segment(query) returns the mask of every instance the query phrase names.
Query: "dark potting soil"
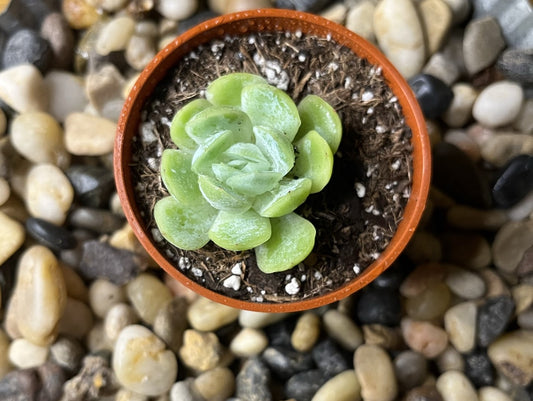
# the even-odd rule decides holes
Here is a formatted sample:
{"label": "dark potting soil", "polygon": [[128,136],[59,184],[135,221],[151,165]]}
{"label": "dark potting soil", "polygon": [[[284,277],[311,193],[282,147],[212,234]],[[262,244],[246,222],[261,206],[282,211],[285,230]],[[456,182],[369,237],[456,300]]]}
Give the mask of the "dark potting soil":
{"label": "dark potting soil", "polygon": [[[263,33],[253,36],[227,37],[198,48],[182,60],[159,85],[143,109],[139,134],[134,140],[132,169],[136,199],[153,242],[175,267],[192,280],[211,290],[234,298],[256,302],[285,302],[314,297],[338,288],[353,279],[378,258],[393,236],[402,217],[404,208],[410,194],[412,165],[411,131],[405,124],[400,106],[381,74],[381,70],[328,38],[320,38],[293,33]],[[153,207],[157,200],[168,194],[159,176],[159,162],[163,149],[175,147],[169,136],[169,124],[177,110],[190,101],[202,96],[207,85],[220,76],[237,70],[262,75],[272,84],[286,91],[298,103],[306,94],[316,94],[328,102],[339,114],[343,123],[343,138],[335,159],[332,179],[322,192],[310,196],[297,212],[312,222],[318,230],[314,250],[304,262],[285,272],[264,275],[257,267],[253,251],[237,252],[226,251],[211,243],[196,251],[183,251],[163,240],[153,220]]]}

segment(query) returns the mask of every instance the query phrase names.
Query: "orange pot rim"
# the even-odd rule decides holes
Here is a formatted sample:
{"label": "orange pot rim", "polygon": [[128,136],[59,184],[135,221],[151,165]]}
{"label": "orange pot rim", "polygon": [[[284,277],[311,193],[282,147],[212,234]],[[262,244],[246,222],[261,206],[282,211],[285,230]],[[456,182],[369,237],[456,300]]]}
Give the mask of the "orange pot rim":
{"label": "orange pot rim", "polygon": [[[407,82],[385,56],[374,46],[347,28],[318,16],[298,11],[278,9],[259,9],[219,16],[197,25],[179,36],[158,53],[141,73],[126,100],[119,120],[114,149],[114,170],[117,190],[125,215],[137,238],[155,262],[172,277],[200,295],[222,304],[236,308],[261,312],[291,312],[316,308],[342,299],[367,285],[393,263],[409,242],[423,213],[429,189],[431,166],[430,146],[424,118],[416,99]],[[170,263],[155,246],[144,228],[134,197],[129,166],[131,159],[131,139],[137,135],[140,118],[140,110],[157,85],[175,63],[199,45],[231,33],[242,35],[256,32],[273,30],[299,32],[328,37],[351,49],[357,55],[382,68],[382,73],[402,108],[406,123],[412,130],[413,160],[413,170],[411,194],[405,208],[403,218],[389,244],[379,257],[358,276],[338,289],[313,298],[281,303],[254,302],[235,299],[210,290],[191,280]]]}

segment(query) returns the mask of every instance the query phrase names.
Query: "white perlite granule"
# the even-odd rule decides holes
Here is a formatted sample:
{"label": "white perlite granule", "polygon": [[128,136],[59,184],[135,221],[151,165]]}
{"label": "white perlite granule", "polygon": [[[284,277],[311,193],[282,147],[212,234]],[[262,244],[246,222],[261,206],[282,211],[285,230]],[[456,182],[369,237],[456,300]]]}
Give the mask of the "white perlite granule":
{"label": "white perlite granule", "polygon": [[292,295],[294,295],[298,293],[300,289],[300,284],[296,278],[292,278],[290,282],[285,286],[285,290],[287,294]]}

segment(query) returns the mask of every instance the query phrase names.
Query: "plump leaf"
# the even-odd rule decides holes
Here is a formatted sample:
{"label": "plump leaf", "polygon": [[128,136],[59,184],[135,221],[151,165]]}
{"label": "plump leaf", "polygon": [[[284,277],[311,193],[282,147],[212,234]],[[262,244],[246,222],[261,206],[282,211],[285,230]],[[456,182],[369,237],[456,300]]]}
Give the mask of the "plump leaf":
{"label": "plump leaf", "polygon": [[332,153],[336,152],[340,144],[342,136],[342,126],[341,121],[337,113],[328,103],[318,96],[314,95],[308,95],[302,100],[298,106],[298,110],[300,114],[301,124],[296,138],[298,139],[302,137],[312,130],[317,131],[327,142],[331,149]]}
{"label": "plump leaf", "polygon": [[311,131],[295,143],[297,157],[296,158],[295,165],[291,173],[294,177],[305,177],[311,179],[312,182],[311,193],[315,193],[321,191],[327,184],[331,178],[333,166],[333,154],[326,140],[315,131]]}
{"label": "plump leaf", "polygon": [[210,176],[200,175],[198,178],[198,182],[200,189],[204,197],[211,206],[218,210],[229,211],[236,213],[241,213],[247,210],[251,207],[251,201],[247,198],[234,192]]}
{"label": "plump leaf", "polygon": [[261,215],[267,217],[280,217],[294,211],[299,206],[305,201],[310,193],[312,182],[309,178],[301,178],[299,179],[285,179],[281,180],[280,185],[275,189],[259,196],[254,200],[253,208]]}
{"label": "plump leaf", "polygon": [[233,132],[237,142],[250,142],[252,137],[252,124],[249,117],[243,112],[235,108],[227,106],[212,106],[201,111],[193,116],[185,125],[185,129],[188,135],[198,144],[202,144],[212,136],[224,131],[228,130]]}
{"label": "plump leaf", "polygon": [[191,250],[198,249],[206,245],[209,240],[208,232],[214,221],[218,212],[205,202],[199,203],[194,206],[180,204],[177,200],[170,196],[161,199],[156,204],[154,208],[154,217],[157,225],[161,233],[165,239],[177,247],[186,250]]}
{"label": "plump leaf", "polygon": [[291,143],[287,137],[274,129],[263,126],[255,126],[253,129],[255,139],[255,143],[257,146],[267,158],[270,161],[272,170],[281,173],[283,177],[294,167],[295,157],[292,143]]}
{"label": "plump leaf", "polygon": [[222,76],[210,83],[206,90],[206,99],[215,105],[240,106],[241,104],[241,94],[243,87],[253,84],[262,84],[266,83],[265,79],[257,75],[246,73],[234,73]]}
{"label": "plump leaf", "polygon": [[263,243],[269,239],[271,235],[271,228],[270,219],[261,216],[251,209],[243,213],[238,214],[221,211],[218,215],[209,231],[209,238],[216,244],[223,248],[234,251],[239,251],[251,249]]}
{"label": "plump leaf", "polygon": [[268,168],[270,164],[259,148],[259,147],[252,143],[236,143],[226,150],[225,155],[231,160],[241,160],[249,162],[263,166],[263,169]]}
{"label": "plump leaf", "polygon": [[251,197],[259,195],[271,190],[275,187],[282,177],[281,173],[269,171],[260,171],[256,172],[248,173],[243,172],[230,177],[224,182],[237,193],[247,196],[251,196]]}
{"label": "plump leaf", "polygon": [[192,155],[182,150],[164,149],[161,159],[161,177],[166,188],[173,197],[182,204],[190,206],[202,201],[204,201],[198,185],[198,175],[191,170]]}
{"label": "plump leaf", "polygon": [[296,106],[290,97],[283,91],[267,84],[256,84],[244,87],[242,91],[241,100],[241,108],[250,118],[254,126],[265,126],[273,128],[283,133],[292,142],[297,132],[300,125],[300,117]]}
{"label": "plump leaf", "polygon": [[180,109],[175,115],[171,123],[170,130],[170,135],[173,142],[181,149],[188,151],[194,151],[198,145],[192,138],[190,138],[185,129],[186,123],[195,115],[211,106],[211,103],[205,99],[197,99],[192,101]]}
{"label": "plump leaf", "polygon": [[191,168],[194,173],[199,174],[209,174],[211,171],[211,167],[213,163],[221,162],[222,153],[232,145],[235,143],[235,137],[232,131],[227,130],[216,134],[207,140],[197,148],[192,158]]}
{"label": "plump leaf", "polygon": [[304,260],[310,253],[314,246],[316,231],[312,223],[293,212],[282,217],[270,219],[272,233],[269,240],[255,248],[256,259],[259,269],[265,273],[273,273],[288,270]]}

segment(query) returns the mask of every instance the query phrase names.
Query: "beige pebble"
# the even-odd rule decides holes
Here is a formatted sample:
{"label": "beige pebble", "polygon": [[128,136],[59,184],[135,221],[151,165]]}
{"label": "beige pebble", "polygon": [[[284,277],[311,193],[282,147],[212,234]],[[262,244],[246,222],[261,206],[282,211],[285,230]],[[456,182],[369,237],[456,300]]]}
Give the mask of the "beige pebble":
{"label": "beige pebble", "polygon": [[501,277],[496,270],[491,268],[480,270],[479,274],[483,279],[486,286],[486,290],[485,297],[488,298],[496,296],[505,295],[510,295],[509,289]]}
{"label": "beige pebble", "polygon": [[204,372],[213,369],[219,365],[223,358],[224,350],[217,337],[214,333],[208,332],[202,332],[190,329],[184,332],[183,339],[183,344],[179,351],[179,355],[184,364],[188,367],[199,372]]}
{"label": "beige pebble", "polygon": [[418,4],[422,24],[426,35],[428,55],[433,55],[442,45],[451,26],[452,20],[452,12],[444,0],[423,0]]}
{"label": "beige pebble", "polygon": [[154,333],[160,337],[167,345],[171,350],[177,353],[182,345],[183,332],[188,328],[188,324],[186,316],[186,312],[189,306],[188,302],[185,298],[179,297],[175,297],[161,308],[158,312],[154,321],[153,327]]}
{"label": "beige pebble", "polygon": [[437,388],[444,401],[478,401],[477,394],[472,384],[466,376],[462,372],[454,371],[448,371],[439,376],[436,383]]}
{"label": "beige pebble", "polygon": [[22,334],[21,334],[17,324],[17,296],[16,292],[13,292],[7,304],[7,307],[5,312],[3,326],[6,333],[11,339],[22,338]]}
{"label": "beige pebble", "polygon": [[34,111],[46,111],[48,106],[48,97],[46,87],[44,83],[43,78],[39,70],[31,64],[24,64],[6,69],[0,72],[0,99],[19,113]]}
{"label": "beige pebble", "polygon": [[59,322],[58,329],[58,333],[79,339],[81,339],[89,332],[93,325],[93,315],[91,310],[84,302],[71,298],[67,298],[66,306],[62,317]]}
{"label": "beige pebble", "polygon": [[91,352],[95,353],[101,351],[113,351],[114,344],[115,342],[110,339],[106,336],[104,325],[101,321],[97,321],[86,336],[85,341],[86,348]]}
{"label": "beige pebble", "polygon": [[512,399],[504,392],[498,388],[490,386],[479,388],[478,393],[479,401],[512,401]]}
{"label": "beige pebble", "polygon": [[88,288],[83,280],[75,270],[61,262],[59,262],[60,267],[64,278],[67,290],[67,295],[71,298],[76,299],[87,304],[89,303],[89,292]]}
{"label": "beige pebble", "polygon": [[241,310],[238,317],[239,323],[242,327],[258,328],[262,328],[266,326],[282,320],[289,315],[286,313],[272,313],[258,312],[245,310]]}
{"label": "beige pebble", "polygon": [[33,217],[37,217],[47,221],[58,225],[62,225],[72,204],[74,196],[74,190],[69,180],[66,176],[58,167],[51,164],[39,164],[34,166],[29,170],[26,182],[26,203],[28,210]]}
{"label": "beige pebble", "polygon": [[148,63],[156,56],[156,51],[154,39],[150,37],[138,35],[133,35],[129,41],[125,53],[126,60],[131,67],[138,71],[140,71],[145,68]]}
{"label": "beige pebble", "polygon": [[375,5],[371,0],[366,0],[358,3],[351,7],[347,14],[345,26],[350,30],[370,41],[375,42],[374,28],[373,23],[373,17],[375,9]]}
{"label": "beige pebble", "polygon": [[495,367],[505,376],[517,385],[522,386],[527,386],[533,379],[533,332],[526,330],[518,330],[503,335],[494,341],[488,348],[488,356]]}
{"label": "beige pebble", "polygon": [[450,305],[451,295],[450,291],[446,284],[439,282],[428,286],[424,291],[412,297],[406,299],[405,304],[405,310],[408,316],[416,320],[430,320],[442,317],[444,313]]}
{"label": "beige pebble", "polygon": [[131,17],[125,16],[119,16],[112,19],[103,26],[99,34],[95,45],[95,49],[98,54],[105,56],[109,54],[110,52],[124,50],[127,45],[129,40],[133,34],[135,27],[135,22]]}
{"label": "beige pebble", "polygon": [[104,318],[113,305],[125,302],[127,299],[125,289],[114,284],[104,279],[97,279],[92,282],[89,288],[89,303],[95,315],[101,318]]}
{"label": "beige pebble", "polygon": [[381,347],[372,345],[362,345],[354,352],[354,369],[361,388],[361,395],[364,400],[373,401],[390,401],[394,400],[398,392],[398,387],[395,376],[393,364],[389,356]]}
{"label": "beige pebble", "polygon": [[268,338],[262,330],[250,328],[242,328],[232,340],[229,347],[233,354],[239,357],[249,357],[259,355],[268,345]]}
{"label": "beige pebble", "polygon": [[0,206],[4,205],[8,200],[11,194],[11,189],[9,183],[4,177],[0,177]]}
{"label": "beige pebble", "polygon": [[106,337],[112,341],[116,341],[120,333],[125,327],[138,323],[139,319],[134,309],[129,305],[125,303],[119,303],[112,306],[107,313],[103,322],[103,325]]}
{"label": "beige pebble", "polygon": [[513,299],[515,303],[515,313],[519,314],[529,308],[533,303],[533,284],[528,284],[524,283],[513,287],[511,291]]}
{"label": "beige pebble", "polygon": [[96,71],[87,75],[85,89],[90,102],[90,103],[99,114],[102,117],[106,117],[115,122],[117,115],[106,115],[106,107],[118,100],[121,105],[123,101],[122,94],[122,90],[125,80],[118,69],[114,65],[108,64]]}
{"label": "beige pebble", "polygon": [[471,302],[465,302],[455,305],[446,312],[444,316],[444,326],[451,342],[459,352],[464,353],[472,351],[475,345],[477,307],[474,302],[470,301]]}
{"label": "beige pebble", "polygon": [[48,355],[50,349],[46,346],[39,346],[23,338],[13,340],[9,347],[8,354],[10,362],[19,369],[23,369],[37,367],[46,362]]}
{"label": "beige pebble", "polygon": [[403,337],[407,345],[413,350],[421,353],[427,358],[431,359],[436,357],[441,353],[442,353],[448,344],[448,335],[443,329],[429,322],[412,320],[408,318],[404,318],[401,323],[401,326]]}
{"label": "beige pebble", "polygon": [[441,118],[451,127],[457,128],[462,127],[472,118],[472,109],[477,96],[477,91],[468,83],[460,82],[452,86],[452,89],[454,96],[450,105]]}
{"label": "beige pebble", "polygon": [[68,151],[74,155],[96,156],[108,153],[113,150],[116,126],[114,122],[110,120],[96,116],[84,113],[77,112],[68,115],[65,121],[65,144]]}
{"label": "beige pebble", "polygon": [[435,52],[429,59],[425,65],[422,71],[423,73],[431,75],[441,80],[449,86],[451,86],[459,79],[460,75],[459,67],[457,65],[456,60],[452,59],[443,52]]}
{"label": "beige pebble", "polygon": [[190,324],[194,329],[202,331],[213,331],[237,320],[240,310],[221,304],[212,301],[206,298],[200,297],[191,304],[187,312],[187,317]]}
{"label": "beige pebble", "polygon": [[314,312],[305,312],[298,319],[295,327],[291,335],[291,344],[295,350],[302,352],[307,352],[313,348],[317,341],[320,335],[320,319]]}
{"label": "beige pebble", "polygon": [[329,379],[326,383],[322,385],[312,398],[312,401],[357,401],[361,400],[361,386],[354,370],[347,370]]}
{"label": "beige pebble", "polygon": [[437,263],[430,263],[426,264],[422,264],[418,266],[405,278],[400,287],[400,293],[407,298],[416,296],[420,294],[430,286],[443,281],[447,273],[448,265]]}
{"label": "beige pebble", "polygon": [[399,329],[378,324],[362,325],[363,333],[364,343],[368,345],[376,345],[388,350],[397,350],[405,348],[401,333]]}
{"label": "beige pebble", "polygon": [[533,136],[525,134],[512,132],[497,132],[485,141],[480,148],[483,159],[497,167],[502,167],[511,159],[521,154],[533,154]]}
{"label": "beige pebble", "polygon": [[120,383],[129,390],[148,396],[158,396],[169,391],[176,379],[178,368],[176,356],[171,351],[167,349],[164,343],[146,327],[138,325],[131,325],[122,330],[115,344],[112,363],[113,369]]}
{"label": "beige pebble", "polygon": [[342,3],[335,3],[324,10],[320,12],[320,16],[331,21],[340,24],[344,24],[345,20],[348,9],[346,5]]}
{"label": "beige pebble", "polygon": [[207,401],[224,401],[233,395],[235,388],[235,378],[233,373],[230,369],[222,367],[218,367],[200,374],[194,381],[194,385],[199,394]]}
{"label": "beige pebble", "polygon": [[158,279],[152,275],[148,274],[141,274],[127,284],[126,288],[127,296],[136,312],[143,321],[149,324],[153,324],[159,310],[172,300],[172,295],[169,289]]}
{"label": "beige pebble", "polygon": [[265,8],[269,8],[273,6],[271,0],[227,0],[227,3],[225,12],[228,13],[243,11],[252,9]]}
{"label": "beige pebble", "polygon": [[455,266],[450,266],[446,279],[446,283],[452,292],[459,297],[470,300],[480,298],[485,294],[486,290],[485,282],[483,280],[479,275],[474,272]]}
{"label": "beige pebble", "polygon": [[164,17],[168,19],[177,21],[185,19],[193,15],[198,7],[198,1],[185,1],[177,2],[173,0],[161,0],[156,3],[156,10]]}
{"label": "beige pebble", "polygon": [[37,245],[29,248],[25,251],[19,260],[17,282],[15,289],[16,295],[16,322],[18,329],[24,338],[38,345],[48,345],[56,338],[57,326],[64,311],[67,302],[65,283],[56,258],[52,252],[44,246]]}
{"label": "beige pebble", "polygon": [[533,220],[525,220],[527,221],[510,222],[503,226],[497,233],[492,244],[492,251],[495,266],[505,273],[513,273],[518,266],[526,250],[530,247],[533,242]]}
{"label": "beige pebble", "polygon": [[97,22],[99,18],[99,14],[95,7],[86,0],[62,0],[62,12],[68,23],[73,29],[85,29],[90,27]]}
{"label": "beige pebble", "polygon": [[442,373],[449,370],[464,371],[465,365],[463,356],[459,352],[454,346],[450,345],[436,358],[436,363],[439,370]]}
{"label": "beige pebble", "polygon": [[25,230],[22,224],[0,211],[0,265],[1,265],[20,248],[24,241],[25,237]]}
{"label": "beige pebble", "polygon": [[349,316],[335,309],[330,309],[322,317],[324,327],[329,336],[331,337],[344,348],[350,351],[355,351],[356,348],[363,343],[363,335],[361,330]]}
{"label": "beige pebble", "polygon": [[505,211],[498,209],[491,209],[485,210],[477,209],[469,206],[457,205],[449,209],[446,217],[449,224],[453,227],[470,230],[497,230],[506,223],[509,219]]}
{"label": "beige pebble", "polygon": [[0,328],[0,380],[8,373],[14,368],[10,363],[8,355],[8,351],[10,344],[10,340],[7,334]]}
{"label": "beige pebble", "polygon": [[121,388],[115,395],[113,401],[149,401],[149,397],[146,396],[132,391],[124,388]]}

